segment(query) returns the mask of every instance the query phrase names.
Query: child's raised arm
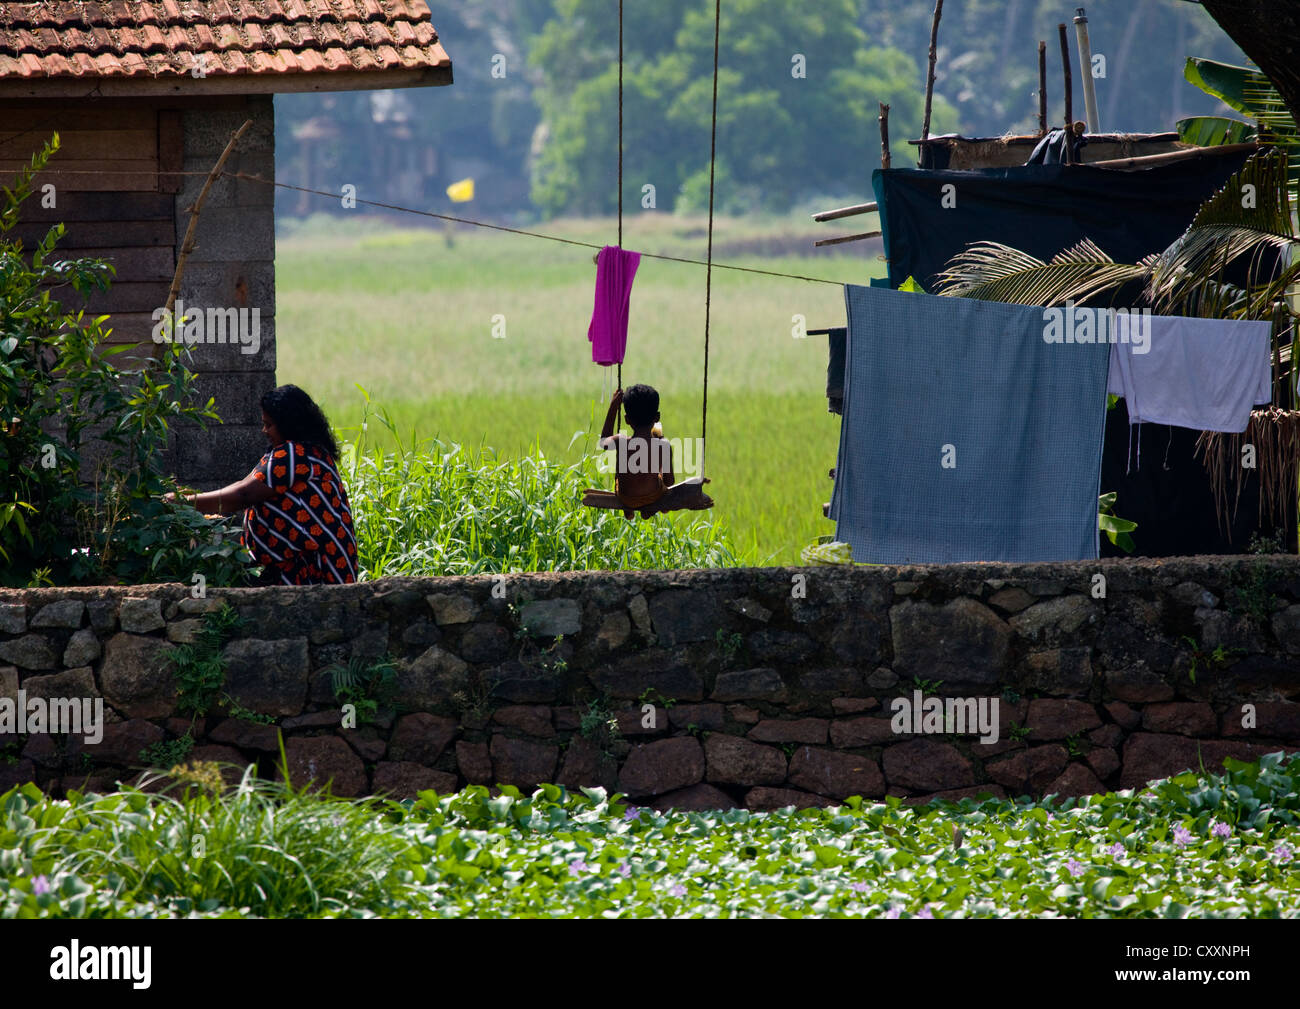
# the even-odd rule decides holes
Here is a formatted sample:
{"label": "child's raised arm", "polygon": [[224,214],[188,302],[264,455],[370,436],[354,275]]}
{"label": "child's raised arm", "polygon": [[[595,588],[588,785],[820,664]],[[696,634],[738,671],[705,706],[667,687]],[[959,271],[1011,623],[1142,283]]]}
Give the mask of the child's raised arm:
{"label": "child's raised arm", "polygon": [[623,389],[617,389],[612,396],[601,434],[600,445],[605,449],[613,446],[605,443],[610,442],[615,433],[615,428],[618,411],[623,399]]}

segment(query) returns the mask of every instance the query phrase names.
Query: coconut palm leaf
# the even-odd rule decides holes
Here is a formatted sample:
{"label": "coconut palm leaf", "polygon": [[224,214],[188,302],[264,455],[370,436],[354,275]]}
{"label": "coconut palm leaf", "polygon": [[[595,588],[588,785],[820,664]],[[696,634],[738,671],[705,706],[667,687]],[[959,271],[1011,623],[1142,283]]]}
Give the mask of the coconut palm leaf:
{"label": "coconut palm leaf", "polygon": [[995,241],[974,243],[950,260],[945,271],[939,274],[939,294],[1025,305],[1046,306],[1072,301],[1082,302],[1108,292],[1113,294],[1129,282],[1148,280],[1150,259],[1136,265],[1116,263],[1089,238],[1058,254],[1048,262]]}
{"label": "coconut palm leaf", "polygon": [[[1294,280],[1291,269],[1278,270],[1279,260],[1297,245],[1287,201],[1287,160],[1284,151],[1271,150],[1253,156],[1224,186],[1201,206],[1187,231],[1157,258],[1147,293],[1157,310],[1166,314],[1200,315],[1204,317],[1266,317],[1250,314],[1269,304]],[[1245,266],[1248,291],[1223,282],[1223,276],[1229,265]]]}

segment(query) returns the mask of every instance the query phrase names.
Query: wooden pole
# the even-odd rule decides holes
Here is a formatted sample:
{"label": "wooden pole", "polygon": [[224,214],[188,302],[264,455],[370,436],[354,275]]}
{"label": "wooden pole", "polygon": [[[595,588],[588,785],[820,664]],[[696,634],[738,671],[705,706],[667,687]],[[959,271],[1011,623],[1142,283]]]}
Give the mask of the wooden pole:
{"label": "wooden pole", "polygon": [[245,121],[232,136],[210,173],[202,189],[191,210],[189,222],[177,260],[176,270],[170,287],[166,304],[164,319],[172,326],[171,337],[175,339],[175,322],[172,315],[179,292],[187,258],[195,247],[195,233],[199,214],[211,188],[223,169],[236,144],[252,123],[251,119]]}
{"label": "wooden pole", "polygon": [[880,125],[881,143],[881,153],[882,169],[889,169],[891,165],[891,157],[889,148],[888,119],[890,106],[882,101],[879,105],[879,113],[878,120]]}
{"label": "wooden pole", "polygon": [[921,139],[926,140],[929,136],[933,90],[935,79],[935,69],[937,50],[937,35],[943,7],[943,0],[936,0],[933,16],[928,55],[928,71]]}
{"label": "wooden pole", "polygon": [[1058,28],[1063,67],[1065,106],[1064,124],[1065,128],[1065,140],[1064,163],[1072,163],[1073,153],[1072,78],[1066,24],[1060,23]]}
{"label": "wooden pole", "polygon": [[1046,72],[1046,41],[1038,41],[1039,94],[1039,135],[1044,136],[1048,132],[1047,121]]}

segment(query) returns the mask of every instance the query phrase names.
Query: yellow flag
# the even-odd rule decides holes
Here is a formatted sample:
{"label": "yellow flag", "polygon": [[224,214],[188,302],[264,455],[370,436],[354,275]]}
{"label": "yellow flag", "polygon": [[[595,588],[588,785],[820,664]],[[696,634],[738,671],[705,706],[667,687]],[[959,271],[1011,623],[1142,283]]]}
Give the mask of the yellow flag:
{"label": "yellow flag", "polygon": [[447,187],[446,192],[449,198],[454,202],[466,202],[471,201],[474,197],[474,181],[471,177],[458,181]]}

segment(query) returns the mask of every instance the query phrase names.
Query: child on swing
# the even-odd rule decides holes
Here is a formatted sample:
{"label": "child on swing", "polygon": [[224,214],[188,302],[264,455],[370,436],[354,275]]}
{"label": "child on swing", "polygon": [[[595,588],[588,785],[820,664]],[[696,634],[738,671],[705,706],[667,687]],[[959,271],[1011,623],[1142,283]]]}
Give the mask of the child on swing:
{"label": "child on swing", "polygon": [[[636,510],[644,520],[659,512],[683,509],[701,510],[713,507],[713,500],[703,493],[702,485],[709,480],[696,478],[673,484],[672,446],[663,437],[659,423],[659,393],[649,385],[637,384],[626,390],[618,389],[613,393],[599,443],[601,448],[618,452],[614,493],[623,507],[625,518],[631,520]],[[620,404],[624,409],[633,433],[629,436],[614,431]]]}

